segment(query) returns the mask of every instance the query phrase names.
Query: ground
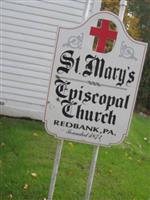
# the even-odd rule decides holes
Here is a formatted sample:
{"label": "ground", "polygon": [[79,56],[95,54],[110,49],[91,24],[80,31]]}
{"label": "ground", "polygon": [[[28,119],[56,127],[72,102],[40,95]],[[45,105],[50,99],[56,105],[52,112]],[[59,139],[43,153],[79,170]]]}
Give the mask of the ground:
{"label": "ground", "polygon": [[[48,135],[45,130],[42,122],[30,120],[10,118],[2,116],[0,119],[0,165],[1,178],[0,185],[1,200],[6,200],[10,199],[19,200],[46,200],[47,198],[51,173],[53,168],[53,164],[57,141],[53,137]],[[122,144],[114,146],[110,148],[101,147],[100,149],[91,196],[91,200],[150,200],[150,134],[150,117],[144,115],[134,114],[130,130],[129,135]],[[60,166],[53,200],[83,200],[90,163],[92,156],[93,146],[71,142],[65,142],[64,144]]]}

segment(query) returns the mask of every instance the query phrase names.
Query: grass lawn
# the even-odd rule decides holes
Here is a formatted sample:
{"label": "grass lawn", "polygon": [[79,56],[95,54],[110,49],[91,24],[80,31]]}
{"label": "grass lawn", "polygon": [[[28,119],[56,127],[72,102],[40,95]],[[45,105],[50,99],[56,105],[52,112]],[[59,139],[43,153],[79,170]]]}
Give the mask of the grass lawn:
{"label": "grass lawn", "polygon": [[[10,199],[15,200],[46,200],[48,194],[51,172],[52,172],[56,146],[57,141],[45,132],[43,123],[36,121],[3,117],[0,117],[0,170],[1,174],[0,189],[0,200],[6,200]],[[129,135],[123,144],[114,146],[110,148],[101,147],[98,159],[95,177],[92,191],[91,200],[150,200],[150,117],[145,117],[135,114],[132,123]],[[89,145],[73,143],[74,142],[65,142],[62,155],[56,186],[53,200],[83,200],[90,163],[92,156],[93,147]]]}

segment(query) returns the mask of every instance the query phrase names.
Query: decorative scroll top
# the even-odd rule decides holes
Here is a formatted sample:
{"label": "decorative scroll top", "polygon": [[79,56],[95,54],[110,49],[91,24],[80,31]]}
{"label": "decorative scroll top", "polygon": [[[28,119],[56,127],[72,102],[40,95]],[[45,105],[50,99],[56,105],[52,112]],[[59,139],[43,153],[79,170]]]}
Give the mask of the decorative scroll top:
{"label": "decorative scroll top", "polygon": [[137,61],[137,58],[135,56],[135,50],[131,47],[127,46],[125,43],[125,42],[124,40],[121,44],[120,52],[119,57],[122,57],[126,59],[135,59],[133,60]]}
{"label": "decorative scroll top", "polygon": [[76,36],[74,35],[69,37],[67,43],[63,44],[63,47],[70,47],[74,49],[81,49],[82,48],[83,38],[84,34],[82,33]]}

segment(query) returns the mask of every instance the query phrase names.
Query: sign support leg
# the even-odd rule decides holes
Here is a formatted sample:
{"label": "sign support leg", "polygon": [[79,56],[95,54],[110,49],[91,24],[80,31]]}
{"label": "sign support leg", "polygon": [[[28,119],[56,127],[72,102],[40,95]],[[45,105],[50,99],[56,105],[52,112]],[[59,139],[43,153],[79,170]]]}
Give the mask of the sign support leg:
{"label": "sign support leg", "polygon": [[124,17],[127,4],[127,0],[121,0],[120,3],[119,17],[122,22],[124,18]]}
{"label": "sign support leg", "polygon": [[[88,180],[87,185],[86,191],[85,198],[84,200],[89,200],[90,198],[91,191],[94,177],[96,165],[96,163],[99,151],[99,146],[95,146],[94,148],[93,157],[90,168]],[[127,5],[127,0],[121,0],[120,2],[120,6],[119,17],[121,20],[122,22],[124,17],[126,7]]]}
{"label": "sign support leg", "polygon": [[99,151],[99,146],[95,146],[94,148],[92,161],[91,164],[89,174],[87,185],[86,190],[85,196],[84,200],[89,200],[90,198],[91,191],[94,177],[96,165],[98,155]]}
{"label": "sign support leg", "polygon": [[55,187],[56,180],[58,171],[58,169],[60,161],[61,155],[63,144],[63,140],[58,140],[56,152],[54,164],[53,168],[53,172],[52,173],[50,186],[48,196],[48,200],[52,200]]}

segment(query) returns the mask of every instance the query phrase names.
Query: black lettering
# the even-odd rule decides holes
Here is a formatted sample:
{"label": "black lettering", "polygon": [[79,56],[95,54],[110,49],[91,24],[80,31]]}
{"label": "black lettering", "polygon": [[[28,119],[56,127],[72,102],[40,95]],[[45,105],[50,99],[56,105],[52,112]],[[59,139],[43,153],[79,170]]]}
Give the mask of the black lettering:
{"label": "black lettering", "polygon": [[80,60],[80,57],[79,57],[76,59],[75,72],[78,73],[78,69]]}
{"label": "black lettering", "polygon": [[99,115],[103,115],[102,114],[101,112],[96,112],[95,115],[95,121],[98,122],[100,120]]}
{"label": "black lettering", "polygon": [[118,107],[122,108],[123,106],[124,99],[122,98],[118,98],[116,101],[116,102],[115,106]]}
{"label": "black lettering", "polygon": [[101,118],[101,122],[104,123],[106,123],[105,118],[106,116],[108,119],[108,114],[106,113],[107,114],[103,114]]}
{"label": "black lettering", "polygon": [[135,76],[135,72],[133,71],[129,73],[129,79],[126,84],[128,87],[128,84],[132,83],[134,81],[135,77],[133,76]]}
{"label": "black lettering", "polygon": [[110,106],[114,105],[115,101],[116,97],[115,99],[115,96],[111,97],[112,96],[108,96],[106,107],[106,110],[108,110]]}
{"label": "black lettering", "polygon": [[67,87],[70,83],[70,82],[65,81],[58,79],[60,80],[56,80],[55,83],[57,87],[56,88],[56,93],[59,97],[64,98],[68,97],[67,96],[66,94],[65,96],[65,91],[68,90]]}
{"label": "black lettering", "polygon": [[115,125],[116,121],[116,115],[113,115],[113,111],[110,111],[110,113],[108,119],[108,124],[112,124]]}
{"label": "black lettering", "polygon": [[119,78],[118,77],[119,82],[115,85],[119,86],[122,86],[124,83],[126,74],[126,70],[124,70],[120,69]]}
{"label": "black lettering", "polygon": [[84,111],[85,110],[81,109],[81,105],[80,104],[77,108],[76,118],[79,119],[83,119],[84,115]]}
{"label": "black lettering", "polygon": [[124,103],[124,108],[127,109],[128,107],[129,99],[130,95],[128,95],[127,97],[126,95],[125,105]]}
{"label": "black lettering", "polygon": [[95,99],[97,97],[99,97],[99,94],[97,93],[93,95],[92,98],[92,103],[95,103],[93,104],[97,103]]}
{"label": "black lettering", "polygon": [[100,105],[106,103],[107,96],[106,95],[102,95],[101,97],[100,95],[99,102]]}
{"label": "black lettering", "polygon": [[59,121],[58,120],[54,120],[54,125],[60,126],[59,125]]}
{"label": "black lettering", "polygon": [[[86,77],[91,75],[93,71],[93,61],[95,61],[96,57],[93,56],[89,54],[89,55],[86,56],[85,61],[89,63],[87,64],[86,64],[85,68],[87,69],[83,72],[83,76]],[[88,60],[90,59],[90,60],[89,62]]]}
{"label": "black lettering", "polygon": [[62,112],[64,116],[69,118],[73,118],[74,116],[72,113],[73,106],[77,104],[76,102],[71,102],[67,100],[63,100],[61,103],[62,105],[65,104],[62,109]]}
{"label": "black lettering", "polygon": [[112,72],[112,68],[111,67],[107,67],[105,71],[105,76],[104,74],[105,79],[110,79],[111,77]]}
{"label": "black lettering", "polygon": [[70,89],[69,96],[68,100],[70,101],[76,98],[77,97],[77,93],[78,93],[77,89],[73,90],[74,89]]}
{"label": "black lettering", "polygon": [[82,102],[84,105],[84,102],[87,102],[91,100],[91,94],[92,96],[91,92],[87,92],[86,94],[85,92],[85,100],[84,98]]}
{"label": "black lettering", "polygon": [[71,68],[73,67],[74,63],[74,59],[72,58],[74,51],[70,50],[66,50],[68,51],[63,52],[60,57],[60,63],[64,65],[65,66],[62,66],[58,67],[57,72],[60,74],[64,73],[68,73]]}
{"label": "black lettering", "polygon": [[86,110],[85,113],[85,120],[89,121],[87,120],[92,121],[93,121],[93,117],[92,119],[93,115],[93,111]]}

